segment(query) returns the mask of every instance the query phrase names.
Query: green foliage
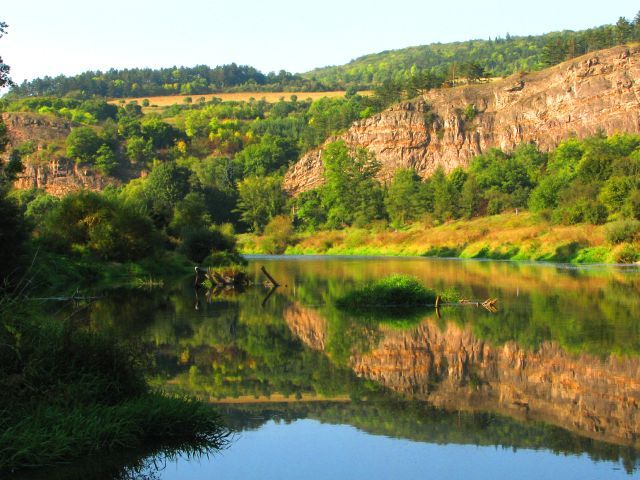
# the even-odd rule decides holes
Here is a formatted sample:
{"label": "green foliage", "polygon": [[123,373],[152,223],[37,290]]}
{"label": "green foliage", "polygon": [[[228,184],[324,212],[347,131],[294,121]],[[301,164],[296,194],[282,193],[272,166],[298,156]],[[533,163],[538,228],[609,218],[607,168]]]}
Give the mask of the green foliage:
{"label": "green foliage", "polygon": [[267,134],[260,138],[260,143],[249,145],[236,155],[235,159],[244,166],[244,176],[265,176],[275,172],[284,173],[284,168],[297,159],[299,152],[296,145],[289,139],[277,137]]}
{"label": "green foliage", "polygon": [[70,77],[62,76],[38,78],[13,87],[10,94],[15,97],[28,97],[48,95],[63,96],[73,92],[81,92],[80,96],[92,96],[116,98],[181,94],[194,95],[223,91],[311,91],[324,88],[318,82],[306,79],[298,75],[284,72],[264,74],[252,67],[233,63],[212,68],[202,65],[193,67],[167,68],[158,69],[140,68],[121,70],[112,69],[106,72],[89,71]]}
{"label": "green foliage", "polygon": [[285,206],[286,198],[281,186],[282,178],[275,176],[269,177],[248,177],[237,184],[239,198],[238,205],[238,210],[241,216],[241,220],[255,232],[261,232],[271,219],[282,212]]}
{"label": "green foliage", "polygon": [[152,254],[158,242],[158,234],[149,218],[132,208],[117,201],[89,191],[81,191],[67,196],[55,204],[54,208],[45,214],[42,222],[38,227],[38,237],[51,248],[68,252],[73,248],[85,248],[104,259],[121,261],[141,259]]}
{"label": "green foliage", "polygon": [[331,228],[340,228],[347,225],[363,226],[376,219],[382,218],[384,214],[382,190],[374,178],[379,168],[379,164],[372,155],[363,149],[357,149],[352,155],[343,141],[340,141],[327,145],[323,152],[322,158],[324,166],[325,183],[321,188],[322,205],[327,210],[327,225]]}
{"label": "green foliage", "polygon": [[93,163],[97,154],[98,150],[102,146],[102,141],[94,129],[90,127],[77,127],[72,130],[66,140],[67,150],[67,155],[81,162],[88,163]]}
{"label": "green foliage", "polygon": [[282,254],[290,242],[294,232],[292,222],[289,216],[285,215],[278,215],[271,219],[264,229],[264,239],[263,237],[262,247],[265,253],[276,254]]}
{"label": "green foliage", "polygon": [[187,258],[196,263],[202,263],[204,259],[214,253],[225,252],[232,252],[235,248],[235,240],[222,232],[215,228],[193,227],[183,231],[180,250]]}
{"label": "green foliage", "polygon": [[435,304],[436,294],[431,290],[426,289],[415,277],[395,274],[370,283],[360,289],[354,290],[346,293],[335,300],[335,305],[340,309],[355,313],[374,317],[379,316],[386,317],[395,314],[402,316],[416,309],[420,309],[426,306]]}
{"label": "green foliage", "polygon": [[12,314],[8,315],[9,300],[5,297],[0,307],[0,364],[0,472],[10,472],[16,469],[61,463],[91,455],[138,447],[148,442],[191,439],[214,448],[222,445],[229,432],[220,427],[219,417],[206,406],[194,401],[169,398],[150,392],[144,378],[140,356],[135,349],[106,335],[80,329],[71,322],[32,317],[33,313],[11,306]]}
{"label": "green foliage", "polygon": [[143,193],[145,202],[149,207],[152,217],[158,226],[165,226],[169,224],[173,215],[174,206],[186,196],[190,189],[189,182],[190,173],[188,169],[179,166],[173,162],[159,164],[155,166],[144,183]]}
{"label": "green foliage", "polygon": [[400,85],[413,78],[421,79],[434,79],[424,83],[430,86],[440,86],[446,81],[451,83],[460,78],[466,78],[470,83],[486,77],[506,76],[522,71],[535,71],[592,51],[609,47],[629,41],[633,35],[627,27],[618,25],[605,25],[600,27],[575,32],[567,31],[525,37],[509,36],[486,40],[472,40],[464,42],[440,43],[407,48],[366,55],[341,66],[319,68],[306,73],[306,77],[336,87],[356,86],[360,88],[377,87],[386,91],[394,100],[398,100],[401,93],[393,89],[392,85]]}
{"label": "green foliage", "polygon": [[406,169],[399,169],[396,172],[388,188],[385,200],[385,206],[392,224],[396,227],[400,227],[408,223],[416,220],[425,213],[425,207],[421,193],[423,185],[420,178],[414,170]]}
{"label": "green foliage", "polygon": [[640,231],[640,221],[633,219],[635,220],[623,220],[612,222],[607,225],[606,232],[607,241],[614,244],[625,243],[625,242],[629,243],[634,241]]}
{"label": "green foliage", "polygon": [[118,166],[118,160],[115,154],[112,149],[108,146],[104,144],[98,148],[96,153],[95,160],[95,167],[102,173],[106,175],[110,175],[115,171]]}
{"label": "green foliage", "polygon": [[296,222],[301,230],[315,231],[325,224],[326,220],[326,211],[322,203],[322,193],[320,189],[312,189],[301,193],[293,199],[294,210]]}
{"label": "green foliage", "polygon": [[152,141],[141,136],[130,136],[126,142],[126,150],[127,156],[130,162],[143,165],[152,160],[154,152],[153,151]]}

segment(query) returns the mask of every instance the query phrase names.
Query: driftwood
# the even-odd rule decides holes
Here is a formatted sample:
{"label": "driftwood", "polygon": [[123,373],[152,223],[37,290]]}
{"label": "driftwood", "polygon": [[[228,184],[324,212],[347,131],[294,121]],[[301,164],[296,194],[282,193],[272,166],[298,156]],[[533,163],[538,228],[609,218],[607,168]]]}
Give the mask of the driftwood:
{"label": "driftwood", "polygon": [[229,287],[231,288],[239,286],[245,286],[249,284],[248,278],[244,272],[240,271],[233,271],[225,273],[224,271],[220,273],[212,269],[206,270],[199,267],[195,267],[196,276],[195,279],[195,283],[196,287],[202,284],[204,279],[209,280],[214,287]]}
{"label": "driftwood", "polygon": [[261,270],[263,274],[267,277],[268,281],[269,282],[265,282],[265,285],[271,287],[277,287],[281,285],[269,274],[264,266],[261,266]]}
{"label": "driftwood", "polygon": [[489,298],[484,301],[471,301],[467,299],[463,299],[459,300],[459,304],[479,307],[481,306],[493,313],[497,312],[497,298]]}

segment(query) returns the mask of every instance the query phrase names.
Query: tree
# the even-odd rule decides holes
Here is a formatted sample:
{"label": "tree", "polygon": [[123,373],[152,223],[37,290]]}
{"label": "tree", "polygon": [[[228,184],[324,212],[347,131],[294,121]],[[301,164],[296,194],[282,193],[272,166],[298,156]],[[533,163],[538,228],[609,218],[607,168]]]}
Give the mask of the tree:
{"label": "tree", "polygon": [[484,68],[477,62],[468,62],[461,65],[460,70],[460,74],[466,78],[471,83],[477,82],[479,80],[487,76]]}
{"label": "tree", "polygon": [[204,194],[197,192],[190,192],[180,201],[176,204],[172,220],[170,226],[172,230],[182,236],[184,232],[188,230],[205,229],[211,225],[211,218],[207,210],[205,197]]}
{"label": "tree", "polygon": [[[6,166],[0,161],[0,290],[11,283],[12,277],[17,277],[17,270],[21,261],[21,257],[25,250],[24,246],[27,236],[27,230],[20,211],[16,204],[7,197],[7,193],[16,177],[22,168],[20,157],[13,158]],[[0,88],[12,84],[9,75],[9,66],[3,63],[0,57]],[[2,153],[8,143],[8,139],[5,125],[0,117],[0,153]],[[0,21],[0,39],[6,32],[7,24]]]}
{"label": "tree", "polygon": [[150,139],[148,140],[140,136],[133,136],[128,138],[126,144],[126,152],[130,162],[144,165],[146,163],[152,160],[154,153],[152,143]]}
{"label": "tree", "polygon": [[430,179],[430,184],[433,190],[433,213],[435,218],[441,221],[443,221],[453,217],[453,213],[452,208],[454,200],[450,188],[450,184],[447,179],[443,169],[440,166],[434,173]]}
{"label": "tree", "polygon": [[236,155],[236,160],[242,163],[244,170],[244,176],[250,176],[252,175],[263,176],[271,174],[286,166],[291,161],[296,160],[299,151],[292,141],[267,134],[262,137],[259,143],[250,145],[246,147]]}
{"label": "tree", "polygon": [[102,145],[102,141],[96,132],[91,127],[78,127],[71,130],[71,132],[66,140],[67,150],[69,157],[73,158],[80,162],[87,163],[93,163],[98,150]]}
{"label": "tree", "polygon": [[136,209],[122,204],[116,200],[94,192],[82,191],[68,195],[55,204],[46,214],[39,228],[39,235],[50,247],[69,252],[73,245],[84,247],[106,260],[124,261],[141,259],[152,254],[157,243],[158,236],[150,219]]}
{"label": "tree", "polygon": [[286,203],[286,196],[281,186],[282,182],[282,178],[277,176],[269,177],[248,177],[237,184],[239,197],[238,206],[238,211],[241,216],[241,220],[255,232],[262,232],[263,229],[271,219],[282,212]]}
{"label": "tree", "polygon": [[293,204],[295,218],[302,229],[314,231],[320,228],[326,221],[326,211],[322,204],[322,197],[320,189],[312,189],[301,193],[294,199]]}
{"label": "tree", "polygon": [[147,178],[144,187],[144,195],[147,203],[150,208],[152,217],[159,227],[163,227],[169,224],[173,216],[174,206],[188,194],[189,190],[189,181],[190,173],[188,169],[178,166],[173,162],[158,164],[151,172]]}
{"label": "tree", "polygon": [[114,172],[118,165],[118,160],[115,154],[111,148],[105,144],[102,144],[96,153],[95,160],[95,165],[98,170],[102,173],[106,175],[110,175]]}
{"label": "tree", "polygon": [[380,166],[371,153],[364,149],[356,149],[354,153],[350,153],[343,140],[327,145],[322,155],[325,183],[321,189],[323,207],[327,210],[327,222],[330,227],[339,228],[356,223],[361,226],[384,216],[384,208],[382,190],[375,178]]}
{"label": "tree", "polygon": [[412,169],[401,169],[396,171],[392,180],[388,188],[385,200],[385,205],[391,221],[394,227],[400,227],[419,218],[424,212],[424,207],[421,201],[420,194],[421,180],[417,173]]}
{"label": "tree", "polygon": [[625,18],[624,17],[620,17],[616,24],[616,37],[617,43],[621,44],[633,40],[634,34],[634,25]]}
{"label": "tree", "polygon": [[[3,62],[2,57],[0,57],[0,88],[13,85],[13,83],[9,75],[10,69],[8,65]],[[2,38],[6,33],[8,26],[5,22],[0,21],[0,38]]]}

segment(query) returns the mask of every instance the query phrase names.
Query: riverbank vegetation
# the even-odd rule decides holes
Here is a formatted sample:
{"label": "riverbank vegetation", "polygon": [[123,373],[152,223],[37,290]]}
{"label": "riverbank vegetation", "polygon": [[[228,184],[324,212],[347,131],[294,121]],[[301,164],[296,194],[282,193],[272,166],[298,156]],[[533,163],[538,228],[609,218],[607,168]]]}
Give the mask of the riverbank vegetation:
{"label": "riverbank vegetation", "polygon": [[[190,399],[168,396],[150,389],[146,381],[143,352],[137,350],[134,343],[126,344],[69,316],[57,315],[45,299],[32,298],[48,291],[69,293],[70,278],[77,278],[84,292],[92,292],[99,280],[105,280],[112,274],[150,272],[154,263],[165,262],[176,265],[177,251],[198,261],[210,254],[223,252],[233,256],[233,244],[229,235],[205,223],[183,222],[189,208],[174,207],[180,193],[179,176],[157,170],[149,182],[139,187],[140,196],[131,195],[126,199],[114,191],[101,194],[81,190],[58,199],[38,191],[12,192],[11,186],[22,169],[22,156],[35,152],[34,144],[26,143],[11,150],[7,162],[0,161],[0,474],[24,468],[45,467],[93,455],[157,444],[188,442],[206,451],[222,447],[229,433],[211,407]],[[79,159],[95,158],[98,168],[111,168],[115,155],[108,144],[92,130],[80,128],[68,136],[68,151]],[[0,60],[0,89],[8,82],[8,67]],[[0,154],[8,142],[6,125],[0,122]],[[71,299],[80,300],[82,296],[77,288]],[[85,103],[83,120],[91,120]],[[0,21],[0,38],[7,26]]]}
{"label": "riverbank vegetation", "polygon": [[0,473],[22,468],[51,466],[86,456],[140,447],[152,443],[191,441],[211,449],[222,447],[229,432],[221,426],[220,418],[207,406],[188,399],[165,396],[149,389],[145,380],[140,354],[128,346],[104,334],[82,328],[71,319],[59,320],[46,315],[37,308],[28,308],[4,298],[0,305],[0,432]]}
{"label": "riverbank vegetation", "polygon": [[[275,241],[267,226],[262,236],[247,235],[241,239],[242,250],[246,252],[267,252],[275,245],[287,245],[280,251],[288,253],[394,254],[525,260],[540,260],[582,263],[634,263],[640,258],[639,234],[640,206],[640,135],[617,134],[610,137],[598,135],[582,140],[568,139],[550,153],[541,152],[534,144],[524,144],[508,154],[495,148],[473,159],[468,169],[458,168],[447,174],[441,169],[424,181],[413,170],[398,170],[388,185],[375,182],[379,166],[366,151],[350,152],[343,142],[328,145],[323,154],[325,184],[320,187],[303,193],[290,202],[295,213],[291,219],[293,226],[285,240]],[[278,216],[270,221],[283,222]]]}

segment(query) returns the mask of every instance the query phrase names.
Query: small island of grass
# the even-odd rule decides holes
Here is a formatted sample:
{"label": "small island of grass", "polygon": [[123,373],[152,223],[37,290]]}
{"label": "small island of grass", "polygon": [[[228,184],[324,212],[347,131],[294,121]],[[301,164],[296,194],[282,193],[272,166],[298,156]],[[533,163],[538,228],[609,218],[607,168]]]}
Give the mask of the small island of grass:
{"label": "small island of grass", "polygon": [[421,282],[414,277],[406,275],[395,274],[367,284],[367,285],[360,289],[349,292],[336,300],[336,305],[339,309],[354,312],[373,312],[377,310],[401,309],[403,310],[435,305],[437,293],[423,286]]}

